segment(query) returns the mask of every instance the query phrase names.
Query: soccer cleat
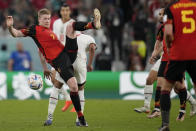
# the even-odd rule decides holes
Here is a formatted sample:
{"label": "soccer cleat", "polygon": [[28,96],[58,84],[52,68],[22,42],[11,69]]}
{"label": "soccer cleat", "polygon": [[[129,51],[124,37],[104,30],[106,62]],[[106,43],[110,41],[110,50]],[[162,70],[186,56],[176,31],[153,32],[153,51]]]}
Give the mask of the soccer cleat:
{"label": "soccer cleat", "polygon": [[190,115],[191,117],[195,115],[196,115],[196,103],[192,104],[191,103],[190,111]]}
{"label": "soccer cleat", "polygon": [[184,121],[186,111],[185,113],[185,110],[180,110],[179,114],[176,119],[176,121],[182,121],[180,122]]}
{"label": "soccer cleat", "polygon": [[76,112],[75,108],[74,107],[69,111],[72,112]]}
{"label": "soccer cleat", "polygon": [[79,119],[78,117],[80,125],[79,126],[89,127],[88,126],[88,125],[86,121],[85,120],[84,116],[80,116]]}
{"label": "soccer cleat", "polygon": [[77,125],[75,126],[80,126],[80,122],[79,121],[75,123]]}
{"label": "soccer cleat", "polygon": [[169,126],[161,126],[159,129],[159,131],[170,131]]}
{"label": "soccer cleat", "polygon": [[152,119],[153,118],[160,117],[161,114],[160,109],[154,109],[151,114],[146,117]]}
{"label": "soccer cleat", "polygon": [[71,99],[70,101],[66,101],[64,106],[61,110],[63,111],[61,112],[65,112],[71,105],[72,103]]}
{"label": "soccer cleat", "polygon": [[44,122],[44,126],[48,126],[52,125],[52,120],[47,120]]}
{"label": "soccer cleat", "polygon": [[100,29],[101,27],[101,23],[100,19],[101,21],[101,16],[100,12],[96,7],[94,10],[94,22],[93,20],[95,28],[96,29]]}
{"label": "soccer cleat", "polygon": [[142,107],[140,108],[134,108],[134,112],[135,111],[139,113],[149,113],[150,111],[150,109],[146,107]]}

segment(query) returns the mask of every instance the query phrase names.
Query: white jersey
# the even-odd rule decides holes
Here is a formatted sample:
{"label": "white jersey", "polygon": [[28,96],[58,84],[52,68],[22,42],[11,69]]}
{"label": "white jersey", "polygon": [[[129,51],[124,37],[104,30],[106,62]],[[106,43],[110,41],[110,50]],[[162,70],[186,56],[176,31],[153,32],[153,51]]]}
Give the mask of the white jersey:
{"label": "white jersey", "polygon": [[[73,62],[74,72],[74,76],[75,76],[78,83],[81,84],[85,82],[86,80],[87,66],[86,68],[87,57],[87,53],[89,50],[89,45],[92,43],[96,44],[94,38],[88,35],[83,34],[79,34],[79,32],[76,33],[80,35],[77,36],[78,50],[77,57],[74,63]],[[65,38],[66,34],[66,28],[69,23],[74,21],[75,20],[71,19],[65,23],[63,23],[61,19],[57,19],[54,23],[53,27],[53,31],[57,36],[60,41],[64,46],[66,42]],[[60,76],[58,72],[56,74],[56,79],[61,82],[64,83],[63,79]]]}
{"label": "white jersey", "polygon": [[[89,50],[89,45],[93,43],[94,44],[95,44],[95,40],[90,36],[88,35],[80,34],[77,38],[78,48],[78,52],[77,57],[74,63],[73,64],[74,72],[74,76],[75,76],[78,83],[78,84],[82,84],[85,83],[86,80],[87,68],[86,64],[87,60],[87,53]],[[56,80],[60,81],[61,83],[65,83],[58,72],[56,72]]]}
{"label": "white jersey", "polygon": [[82,34],[81,34],[77,36],[78,49],[77,58],[86,60],[87,59],[87,55],[86,55],[89,50],[89,45],[92,43],[96,44],[95,43],[95,42],[94,38],[88,35]]}
{"label": "white jersey", "polygon": [[62,22],[61,18],[57,19],[53,24],[53,32],[55,33],[62,44],[65,45],[66,39],[65,35],[66,37],[66,28],[69,23],[74,22],[74,21],[75,20],[71,19],[68,21],[64,23]]}

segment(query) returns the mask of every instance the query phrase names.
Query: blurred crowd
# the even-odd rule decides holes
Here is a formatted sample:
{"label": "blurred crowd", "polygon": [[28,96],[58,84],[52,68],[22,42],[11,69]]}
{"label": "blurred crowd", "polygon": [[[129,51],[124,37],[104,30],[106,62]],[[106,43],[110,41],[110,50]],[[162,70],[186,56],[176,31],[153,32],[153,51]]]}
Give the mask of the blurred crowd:
{"label": "blurred crowd", "polygon": [[[120,71],[124,70],[139,71],[147,70],[148,60],[153,50],[156,36],[156,32],[158,25],[157,21],[157,17],[160,7],[164,7],[164,0],[0,0],[0,37],[10,37],[8,30],[5,23],[5,17],[8,15],[12,15],[14,18],[14,27],[19,28],[27,27],[31,25],[36,23],[36,14],[38,10],[45,7],[51,10],[52,12],[51,29],[53,23],[58,17],[58,11],[61,4],[65,2],[71,7],[72,11],[72,17],[77,20],[82,21],[87,21],[92,20],[92,11],[95,7],[100,9],[102,14],[102,26],[103,26],[101,30],[83,32],[93,36],[96,42],[98,48],[96,52],[94,63],[94,70],[107,70]],[[6,48],[7,47],[1,47],[0,58]],[[8,59],[12,58],[10,56]]]}

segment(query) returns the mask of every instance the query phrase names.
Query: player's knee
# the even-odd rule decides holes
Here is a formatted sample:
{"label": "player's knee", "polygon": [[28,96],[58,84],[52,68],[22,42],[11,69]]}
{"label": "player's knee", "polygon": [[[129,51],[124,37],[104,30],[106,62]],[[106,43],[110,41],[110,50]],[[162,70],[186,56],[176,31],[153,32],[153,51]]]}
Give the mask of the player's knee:
{"label": "player's knee", "polygon": [[70,89],[70,91],[75,92],[79,91],[78,90],[78,88],[76,80],[73,76],[72,78],[70,78],[67,82],[68,85]]}
{"label": "player's knee", "polygon": [[163,85],[162,86],[162,81],[158,79],[157,84],[157,86],[162,87]]}
{"label": "player's knee", "polygon": [[74,92],[78,92],[78,88],[74,83],[71,87],[70,85],[70,91]]}
{"label": "player's knee", "polygon": [[185,86],[180,82],[176,82],[174,86],[175,89],[178,90],[185,88]]}

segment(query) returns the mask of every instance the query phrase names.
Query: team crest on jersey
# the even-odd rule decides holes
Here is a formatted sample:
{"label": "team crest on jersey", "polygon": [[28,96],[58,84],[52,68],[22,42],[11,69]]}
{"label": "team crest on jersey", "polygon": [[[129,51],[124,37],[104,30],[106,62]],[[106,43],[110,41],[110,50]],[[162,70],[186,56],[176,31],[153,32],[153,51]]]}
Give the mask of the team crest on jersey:
{"label": "team crest on jersey", "polygon": [[51,36],[54,41],[55,39],[55,35],[54,34],[50,34],[50,38]]}

